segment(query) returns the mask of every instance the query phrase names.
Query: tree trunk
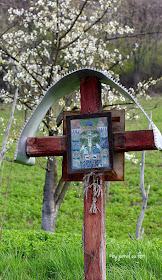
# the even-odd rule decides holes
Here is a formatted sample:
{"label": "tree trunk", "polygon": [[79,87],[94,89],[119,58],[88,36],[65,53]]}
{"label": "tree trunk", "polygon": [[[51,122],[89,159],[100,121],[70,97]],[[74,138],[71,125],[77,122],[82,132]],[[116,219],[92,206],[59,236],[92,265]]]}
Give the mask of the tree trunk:
{"label": "tree trunk", "polygon": [[70,183],[71,182],[62,182],[62,177],[58,183],[57,166],[57,162],[56,157],[52,157],[54,158],[48,158],[47,164],[47,168],[45,182],[44,191],[42,217],[42,226],[41,228],[46,231],[53,232],[55,231],[57,216],[60,207],[67,190]]}
{"label": "tree trunk", "polygon": [[[141,211],[138,221],[136,229],[136,235],[135,233],[136,239],[137,239],[143,240],[142,239],[144,232],[144,227],[141,231],[142,225],[144,218],[145,213],[147,204],[148,196],[150,188],[150,186],[149,184],[146,192],[145,190],[144,181],[144,177],[145,159],[145,155],[146,151],[143,151],[142,154],[141,163],[140,178],[140,182],[141,192],[143,200]],[[151,127],[151,122],[149,122],[148,129],[152,128]],[[150,121],[152,118],[152,111],[150,115]]]}
{"label": "tree trunk", "polygon": [[57,207],[54,197],[55,190],[57,186],[57,174],[56,163],[56,159],[54,156],[53,159],[48,159],[47,164],[47,168],[45,181],[44,190],[43,204],[42,217],[42,226],[41,228],[46,231],[54,232],[55,230],[56,223],[58,210]]}
{"label": "tree trunk", "polygon": [[146,194],[145,192],[145,196],[143,196],[143,201],[140,215],[138,221],[136,229],[136,239],[138,239],[142,240],[142,239],[144,232],[144,227],[141,231],[143,221],[144,219],[144,217],[146,209],[148,197],[148,194],[150,189],[150,185],[149,184]]}

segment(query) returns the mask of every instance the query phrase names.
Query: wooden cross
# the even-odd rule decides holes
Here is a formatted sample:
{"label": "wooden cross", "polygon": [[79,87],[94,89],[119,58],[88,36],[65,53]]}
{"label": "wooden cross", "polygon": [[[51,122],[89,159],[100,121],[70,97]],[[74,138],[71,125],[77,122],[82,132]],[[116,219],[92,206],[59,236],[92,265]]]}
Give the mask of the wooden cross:
{"label": "wooden cross", "polygon": [[[84,271],[85,279],[90,280],[106,280],[106,257],[105,234],[105,194],[104,185],[105,179],[111,181],[111,178],[101,175],[102,187],[102,192],[100,197],[98,197],[97,203],[97,207],[100,211],[95,214],[90,214],[89,211],[92,201],[92,189],[89,189],[87,199],[84,197]],[[129,151],[154,150],[157,149],[154,143],[153,130],[143,130],[141,131],[121,131],[113,133],[113,145],[114,153],[123,153]],[[66,135],[58,137],[31,137],[27,139],[27,154],[29,157],[52,156],[64,156],[63,165],[67,165],[66,150]],[[88,77],[80,79],[81,107],[81,114],[92,112],[93,113],[102,112],[101,95],[101,85],[98,79],[94,77]],[[82,177],[76,175],[72,178],[80,179]]]}

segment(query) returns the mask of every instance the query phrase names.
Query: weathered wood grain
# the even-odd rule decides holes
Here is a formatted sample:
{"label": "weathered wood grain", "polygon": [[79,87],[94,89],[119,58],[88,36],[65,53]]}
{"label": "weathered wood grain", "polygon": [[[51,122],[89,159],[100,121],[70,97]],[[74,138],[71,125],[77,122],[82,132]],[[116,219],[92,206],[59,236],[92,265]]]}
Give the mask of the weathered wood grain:
{"label": "weathered wood grain", "polygon": [[119,132],[113,133],[113,143],[114,151],[117,152],[139,151],[146,150],[155,150],[157,149],[154,143],[154,139],[153,130],[141,130],[137,131],[129,131]]}
{"label": "weathered wood grain", "polygon": [[27,155],[31,157],[35,157],[52,156],[63,156],[66,151],[66,136],[59,136],[53,137],[55,136],[50,136],[48,137],[28,137],[27,140]]}
{"label": "weathered wood grain", "polygon": [[[113,135],[113,146],[114,152],[123,152],[134,151],[151,150],[155,150],[157,149],[154,143],[154,139],[153,132],[152,130],[140,130],[138,131],[132,131],[114,132]],[[66,152],[66,135],[63,136],[51,137],[29,137],[27,140],[27,155],[33,157],[52,156],[56,155],[57,156],[61,156],[65,154]]]}

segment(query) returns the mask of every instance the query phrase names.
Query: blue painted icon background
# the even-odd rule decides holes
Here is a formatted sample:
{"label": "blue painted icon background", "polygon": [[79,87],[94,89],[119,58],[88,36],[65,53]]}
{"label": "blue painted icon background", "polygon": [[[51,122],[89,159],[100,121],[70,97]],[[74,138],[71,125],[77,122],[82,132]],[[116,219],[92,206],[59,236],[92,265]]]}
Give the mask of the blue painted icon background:
{"label": "blue painted icon background", "polygon": [[108,142],[107,117],[98,117],[100,118],[79,119],[75,119],[71,120],[71,147],[72,165],[72,169],[92,168],[105,167],[109,167],[109,147]]}

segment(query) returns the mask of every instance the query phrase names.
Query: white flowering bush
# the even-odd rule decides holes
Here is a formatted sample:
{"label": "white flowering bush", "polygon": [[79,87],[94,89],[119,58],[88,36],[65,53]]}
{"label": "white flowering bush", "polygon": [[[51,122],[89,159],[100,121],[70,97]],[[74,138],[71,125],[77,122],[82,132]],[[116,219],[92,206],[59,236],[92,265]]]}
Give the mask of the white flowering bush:
{"label": "white flowering bush", "polygon": [[[118,64],[122,66],[124,62],[132,56],[133,52],[138,47],[136,43],[134,48],[123,56],[117,47],[109,48],[109,40],[104,38],[126,34],[133,33],[134,30],[127,25],[123,26],[120,25],[117,18],[110,16],[117,11],[118,1],[114,0],[109,1],[105,0],[93,1],[84,0],[80,1],[65,0],[54,1],[40,0],[38,1],[31,1],[31,5],[27,10],[11,8],[8,10],[10,26],[3,34],[0,38],[1,47],[0,54],[1,72],[7,88],[0,90],[0,98],[6,103],[12,102],[15,88],[19,89],[19,96],[17,105],[17,109],[20,110],[27,108],[32,111],[38,104],[48,88],[62,75],[68,71],[81,67],[87,66],[99,68],[112,75],[115,79],[119,81],[119,75],[113,73],[112,66]],[[103,102],[106,106],[125,101],[124,97],[108,86],[103,86],[102,96]],[[58,114],[58,109],[57,113],[49,111],[41,127],[44,135],[48,134],[48,130],[53,133],[58,133],[56,118]],[[71,97],[71,103],[64,99],[59,100],[59,109],[69,110],[73,107],[79,107],[80,96],[78,92]],[[139,84],[137,91],[146,96],[146,91],[149,86],[155,82],[150,80],[148,83]],[[131,114],[127,112],[126,117],[130,118]],[[115,106],[120,109],[120,104]],[[136,94],[133,89],[131,93]]]}
{"label": "white flowering bush", "polygon": [[5,32],[1,38],[1,43],[0,60],[3,67],[3,79],[8,86],[8,92],[1,91],[1,97],[5,102],[9,102],[12,97],[12,91],[13,87],[18,87],[21,99],[18,102],[32,109],[38,104],[40,99],[48,87],[61,75],[70,70],[86,65],[99,67],[108,71],[111,64],[119,60],[122,64],[122,56],[117,48],[109,53],[107,46],[103,38],[102,34],[106,33],[110,35],[115,34],[126,34],[134,31],[127,26],[121,27],[116,20],[111,20],[107,22],[108,17],[115,9],[117,4],[115,0],[107,1],[103,0],[96,3],[96,1],[81,1],[76,3],[70,0],[66,1],[60,0],[57,4],[57,1],[43,1],[31,1],[31,5],[28,10],[11,8],[8,10],[9,14],[9,21],[11,25],[17,21],[17,27]]}

